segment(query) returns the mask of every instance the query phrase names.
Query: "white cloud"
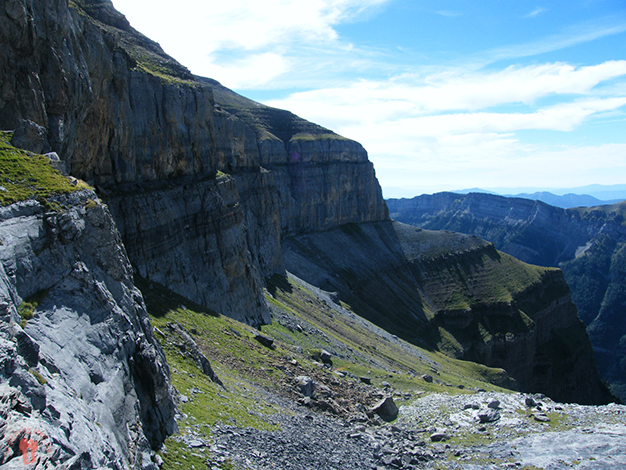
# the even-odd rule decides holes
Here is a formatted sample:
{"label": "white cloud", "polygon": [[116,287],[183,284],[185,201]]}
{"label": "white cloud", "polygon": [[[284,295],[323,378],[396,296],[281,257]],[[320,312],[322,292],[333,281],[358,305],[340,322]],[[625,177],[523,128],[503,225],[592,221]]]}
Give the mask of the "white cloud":
{"label": "white cloud", "polygon": [[[536,130],[566,132],[574,131],[591,118],[618,111],[626,105],[626,94],[608,95],[601,85],[605,82],[626,75],[626,61],[608,61],[597,66],[577,67],[561,63],[508,68],[502,71],[462,74],[454,70],[421,77],[417,75],[399,77],[386,81],[359,81],[340,87],[297,93],[284,100],[272,101],[270,105],[287,109],[363,143],[375,165],[382,185],[390,187],[419,183],[425,192],[430,184],[451,189],[467,186],[462,182],[471,173],[479,185],[499,186],[506,174],[515,174],[519,185],[532,185],[533,181],[582,172],[589,177],[596,171],[598,181],[615,174],[602,176],[597,169],[609,165],[624,169],[623,146],[549,151],[524,142],[518,136],[519,131]],[[597,154],[606,156],[606,162],[594,163]],[[561,168],[569,162],[573,167]],[[623,170],[617,172],[625,177]]]}
{"label": "white cloud", "polygon": [[[286,55],[294,44],[331,44],[337,47],[338,35],[334,28],[341,22],[348,21],[390,0],[241,0],[215,1],[179,0],[173,4],[168,0],[153,0],[147,9],[144,3],[136,0],[115,0],[115,6],[126,15],[133,26],[149,37],[159,38],[159,42],[166,52],[197,73],[207,75],[218,67],[231,68],[238,64],[225,65],[217,63],[215,54],[221,51],[233,51],[240,54],[240,62],[251,58],[256,59],[260,70],[274,64],[277,55]],[[258,60],[264,56],[267,60],[270,49],[274,56],[269,64]],[[217,79],[227,81],[219,76],[213,76]],[[272,79],[272,73],[264,75]]]}
{"label": "white cloud", "polygon": [[244,58],[229,62],[228,64],[220,65],[207,61],[204,75],[210,77],[220,77],[220,81],[233,88],[242,89],[260,87],[289,70],[291,66],[288,59],[281,55],[276,53],[266,52],[266,53],[250,55]]}
{"label": "white cloud", "polygon": [[547,9],[542,7],[538,7],[524,17],[529,18],[537,16],[546,11],[547,11]]}
{"label": "white cloud", "polygon": [[[471,120],[474,126],[486,126],[488,121],[493,121],[492,126],[508,127],[507,131],[530,127],[534,121],[537,128],[568,130],[594,112],[617,108],[623,105],[622,97],[572,102],[566,106],[540,109],[531,114],[513,113],[504,115],[491,113],[467,113],[505,105],[522,104],[529,106],[542,99],[560,95],[566,100],[568,95],[591,95],[595,87],[607,80],[626,75],[626,61],[610,61],[599,65],[577,68],[567,64],[549,64],[524,67],[510,67],[502,71],[464,74],[457,71],[430,75],[425,77],[413,76],[404,76],[385,81],[358,81],[343,87],[316,90],[292,94],[288,99],[271,101],[269,105],[290,110],[308,119],[338,130],[379,123],[394,126],[406,119],[421,119],[420,124],[432,131],[432,122],[439,122],[439,128],[451,129]],[[457,113],[433,117],[432,115],[461,110]]]}

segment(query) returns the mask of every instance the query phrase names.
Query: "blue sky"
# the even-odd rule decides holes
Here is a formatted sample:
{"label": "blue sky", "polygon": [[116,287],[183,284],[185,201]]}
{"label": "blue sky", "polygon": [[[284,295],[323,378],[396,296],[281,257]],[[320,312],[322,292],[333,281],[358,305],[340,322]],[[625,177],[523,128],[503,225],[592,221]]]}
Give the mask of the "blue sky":
{"label": "blue sky", "polygon": [[505,0],[304,0],[177,0],[174,6],[170,0],[112,0],[134,27],[161,44],[164,50],[199,75],[208,76],[246,96],[266,104],[288,110],[364,144],[373,162],[386,197],[477,187],[565,188],[594,184],[626,184],[626,2],[622,0],[517,1]]}

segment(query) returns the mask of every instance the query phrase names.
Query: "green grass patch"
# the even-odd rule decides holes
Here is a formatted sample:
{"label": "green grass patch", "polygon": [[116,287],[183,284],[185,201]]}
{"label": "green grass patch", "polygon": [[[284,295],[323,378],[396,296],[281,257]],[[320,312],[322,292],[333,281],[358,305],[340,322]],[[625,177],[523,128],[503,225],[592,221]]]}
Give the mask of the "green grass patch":
{"label": "green grass patch", "polygon": [[48,289],[44,289],[39,291],[23,301],[20,305],[17,310],[19,315],[21,319],[20,325],[23,329],[28,321],[34,317],[34,313],[39,304],[43,301],[48,294]]}
{"label": "green grass patch", "polygon": [[291,137],[290,141],[295,142],[309,142],[323,140],[330,140],[347,141],[350,140],[346,138],[337,134],[326,133],[326,134],[299,133],[298,133]]}
{"label": "green grass patch", "polygon": [[[453,359],[441,353],[428,351],[383,337],[373,334],[372,330],[355,321],[332,310],[312,292],[297,282],[283,279],[274,281],[271,290],[274,294],[265,296],[269,304],[288,313],[297,319],[301,319],[303,325],[309,324],[321,332],[317,335],[305,335],[297,331],[292,331],[275,324],[264,328],[287,341],[292,341],[305,351],[333,350],[341,347],[344,358],[333,358],[334,366],[357,376],[369,376],[374,384],[379,386],[384,380],[397,389],[408,391],[415,390],[432,392],[467,393],[456,386],[462,385],[466,388],[482,388],[494,390],[504,390],[492,384],[500,379],[503,373],[501,369],[493,369],[479,364]],[[425,374],[435,375],[435,383],[429,383],[420,378]],[[433,366],[437,369],[439,375],[432,373]]]}
{"label": "green grass patch", "polygon": [[0,205],[5,206],[18,202],[30,199],[35,199],[47,206],[51,205],[48,200],[52,196],[71,193],[81,189],[91,189],[87,184],[79,180],[71,180],[60,173],[52,167],[48,158],[41,155],[33,155],[23,150],[16,148],[9,144],[11,133],[3,131],[0,135]]}
{"label": "green grass patch", "polygon": [[[259,429],[274,429],[275,427],[266,417],[277,410],[256,401],[254,393],[245,392],[259,385],[270,385],[272,381],[271,362],[286,353],[280,348],[271,350],[260,345],[253,337],[252,329],[248,326],[204,308],[156,284],[137,278],[136,285],[142,290],[152,324],[156,331],[156,336],[163,346],[172,375],[172,383],[178,391],[190,399],[181,405],[182,411],[196,422],[211,426],[218,423],[232,424],[241,427],[253,427]],[[203,374],[194,361],[182,354],[176,344],[178,339],[166,326],[170,322],[179,324],[190,332],[202,352],[206,356],[225,387],[220,387]]]}
{"label": "green grass patch", "polygon": [[46,379],[36,370],[31,368],[29,371],[35,378],[40,385],[44,385],[48,383]]}
{"label": "green grass patch", "polygon": [[167,438],[164,444],[164,450],[160,450],[159,454],[164,462],[160,468],[163,470],[189,470],[193,469],[198,470],[207,468],[206,461],[210,454],[206,448],[194,449],[189,449],[185,443],[180,441],[177,436]]}

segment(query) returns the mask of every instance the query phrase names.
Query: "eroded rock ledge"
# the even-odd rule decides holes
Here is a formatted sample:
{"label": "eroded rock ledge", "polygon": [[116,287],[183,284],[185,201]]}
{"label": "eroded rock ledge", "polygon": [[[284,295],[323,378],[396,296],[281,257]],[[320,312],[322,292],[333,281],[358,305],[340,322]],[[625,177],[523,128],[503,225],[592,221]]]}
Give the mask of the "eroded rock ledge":
{"label": "eroded rock ledge", "polygon": [[21,461],[23,456],[18,444],[23,440],[34,440],[40,444],[33,457],[38,459],[38,468],[65,465],[69,468],[155,468],[152,451],[175,429],[175,409],[167,364],[161,348],[154,338],[141,294],[133,285],[132,270],[111,215],[91,191],[83,191],[58,199],[63,212],[47,212],[35,200],[0,208],[0,306],[0,398],[4,426],[0,443],[0,464]]}

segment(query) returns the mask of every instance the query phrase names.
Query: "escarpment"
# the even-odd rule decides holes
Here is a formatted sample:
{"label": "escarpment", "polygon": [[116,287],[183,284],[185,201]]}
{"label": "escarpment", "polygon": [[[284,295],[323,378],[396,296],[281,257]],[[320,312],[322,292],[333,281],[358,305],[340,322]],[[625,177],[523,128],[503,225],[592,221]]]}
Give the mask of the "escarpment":
{"label": "escarpment", "polygon": [[268,313],[260,293],[264,277],[283,269],[280,251],[281,235],[321,230],[347,223],[387,219],[387,211],[372,167],[362,146],[288,113],[260,105],[223,89],[217,82],[193,76],[152,42],[133,29],[108,1],[76,0],[68,9],[64,1],[44,2],[9,0],[2,18],[2,42],[5,47],[0,63],[3,79],[3,96],[0,106],[0,128],[10,129],[36,125],[45,130],[40,150],[58,152],[71,174],[92,182],[106,198],[119,225],[131,261],[141,275],[165,285],[195,301],[251,323],[266,323]]}
{"label": "escarpment", "polygon": [[395,222],[379,222],[369,224],[349,225],[321,233],[304,234],[287,239],[283,245],[287,269],[312,284],[334,292],[357,313],[410,342],[443,351],[455,357],[505,369],[517,384],[501,383],[525,391],[542,392],[561,400],[592,404],[605,402],[611,399],[598,376],[589,340],[571,299],[571,294],[560,270],[528,265],[496,250],[493,245],[476,237],[456,233],[427,231]]}
{"label": "escarpment", "polygon": [[[600,382],[592,352],[591,344],[571,298],[571,292],[560,270],[528,265],[504,253],[497,251],[494,246],[475,237],[447,232],[431,232],[396,223],[398,233],[415,277],[429,303],[433,305],[429,333],[439,348],[457,357],[505,369],[522,390],[544,393],[563,401],[574,400],[580,403],[597,404],[610,400],[610,395]],[[426,247],[418,252],[414,248],[421,245]]]}
{"label": "escarpment", "polygon": [[[131,271],[209,309],[256,326],[271,321],[263,290],[266,277],[287,271],[316,286],[339,293],[339,299],[359,314],[414,343],[511,368],[521,388],[551,392],[566,400],[592,402],[579,388],[586,376],[592,384],[589,394],[597,393],[592,359],[585,355],[586,336],[576,339],[567,358],[559,356],[563,351],[552,339],[561,324],[574,328],[565,289],[553,298],[539,293],[551,283],[563,287],[545,271],[522,267],[475,238],[448,234],[414,234],[390,220],[373,167],[361,145],[289,113],[249,101],[209,79],[196,77],[162,51],[158,45],[135,31],[107,0],[6,0],[0,20],[2,94],[0,98],[0,128],[15,130],[14,139],[33,152],[56,152],[71,175],[90,181],[108,206],[128,255],[122,283],[132,293]],[[130,319],[111,333],[130,342],[104,346],[103,362],[122,359],[119,390],[134,390],[138,400],[124,403],[139,412],[144,428],[169,433],[167,405],[161,415],[152,415],[144,395],[156,403],[169,402],[162,383],[150,383],[148,377],[164,378],[147,324]],[[85,278],[102,303],[113,310],[119,294],[126,300],[124,288],[99,280],[107,271]],[[508,276],[507,293],[479,302],[463,289],[471,284],[478,290]],[[500,362],[501,336],[511,332],[519,353],[528,356],[517,369],[511,357]],[[60,297],[58,311],[79,311],[68,325],[80,324],[84,308]],[[525,330],[510,330],[505,317],[524,322],[522,311],[530,318]],[[562,388],[549,388],[558,368],[569,372]],[[77,220],[69,224],[70,234],[81,233],[83,209],[77,209]],[[126,307],[143,319],[140,297]],[[52,333],[63,318],[55,313],[48,327]],[[85,271],[73,265],[62,271],[82,276]],[[459,321],[477,326],[471,331],[455,327]],[[112,321],[101,315],[90,322],[109,325]],[[94,262],[109,266],[107,259],[93,253]],[[94,372],[94,388],[106,383]],[[84,201],[85,217],[91,215],[92,204]],[[99,396],[89,387],[85,387],[87,399]],[[146,433],[148,441],[158,442],[159,434]],[[116,418],[115,425],[121,430],[128,422]],[[457,290],[459,295],[449,300],[444,293]],[[576,356],[580,369],[566,365]],[[476,338],[482,324],[488,335]],[[91,349],[87,357],[101,357]],[[81,391],[70,383],[66,389]]]}
{"label": "escarpment", "polygon": [[626,279],[622,274],[626,268],[623,254],[626,243],[626,227],[624,223],[624,203],[587,208],[561,209],[538,201],[474,193],[463,195],[448,192],[414,198],[388,201],[392,216],[398,220],[423,228],[435,230],[452,230],[476,235],[493,242],[498,249],[529,263],[561,268],[572,292],[572,298],[580,317],[585,323],[592,341],[601,376],[611,384],[612,391],[622,399],[626,399],[626,384],[624,380],[626,369],[626,313],[624,309]]}

